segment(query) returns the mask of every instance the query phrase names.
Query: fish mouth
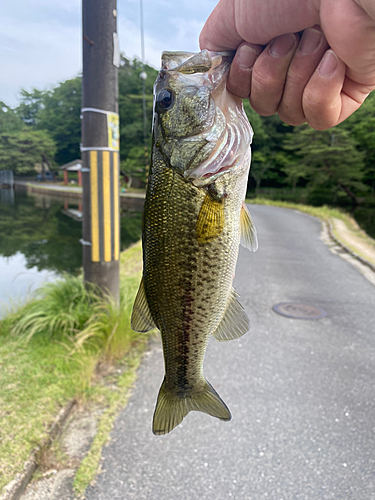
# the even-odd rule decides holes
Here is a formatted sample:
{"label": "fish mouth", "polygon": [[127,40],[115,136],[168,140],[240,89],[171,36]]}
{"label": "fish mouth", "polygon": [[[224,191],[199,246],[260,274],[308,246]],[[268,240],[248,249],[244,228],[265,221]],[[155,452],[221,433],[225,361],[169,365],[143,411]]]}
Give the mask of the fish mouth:
{"label": "fish mouth", "polygon": [[[218,52],[204,50],[198,53],[180,52],[163,52],[160,79],[155,85],[155,92],[167,87],[169,78],[171,88],[196,88],[205,87],[210,95],[210,111],[207,116],[213,115],[213,120],[183,136],[171,135],[159,144],[172,167],[188,181],[198,186],[209,184],[219,177],[228,173],[239,166],[240,160],[248,150],[252,137],[252,129],[243,110],[242,101],[228,92],[226,88],[226,83],[234,51]],[[184,150],[192,152],[189,161],[185,161],[186,155],[180,154]]]}
{"label": "fish mouth", "polygon": [[[161,65],[161,71],[174,71],[185,74],[205,73],[220,66],[225,70],[223,71],[229,70],[229,66],[234,56],[235,51],[225,51],[217,52],[204,49],[200,53],[180,52],[170,52],[166,51],[162,52]],[[228,66],[228,68],[223,68],[223,66]]]}

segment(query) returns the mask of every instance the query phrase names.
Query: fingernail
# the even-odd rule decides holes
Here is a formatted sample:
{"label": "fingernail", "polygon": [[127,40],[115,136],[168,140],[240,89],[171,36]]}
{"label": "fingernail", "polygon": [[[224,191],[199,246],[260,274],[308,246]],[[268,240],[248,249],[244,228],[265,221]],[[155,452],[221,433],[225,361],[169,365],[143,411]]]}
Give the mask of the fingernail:
{"label": "fingernail", "polygon": [[237,59],[238,64],[240,68],[245,69],[251,69],[255,62],[257,58],[257,52],[251,47],[247,45],[242,45],[239,49]]}
{"label": "fingernail", "polygon": [[324,55],[318,67],[319,72],[321,75],[326,77],[331,76],[336,69],[338,65],[338,58],[335,53],[331,50],[328,50]]}
{"label": "fingernail", "polygon": [[302,36],[300,46],[299,48],[301,53],[306,54],[310,54],[314,52],[319,46],[322,39],[322,34],[319,30],[313,29],[308,29],[304,31]]}
{"label": "fingernail", "polygon": [[271,45],[269,50],[270,54],[274,57],[279,57],[287,54],[292,48],[296,41],[296,37],[292,34],[285,34],[274,39],[271,43]]}

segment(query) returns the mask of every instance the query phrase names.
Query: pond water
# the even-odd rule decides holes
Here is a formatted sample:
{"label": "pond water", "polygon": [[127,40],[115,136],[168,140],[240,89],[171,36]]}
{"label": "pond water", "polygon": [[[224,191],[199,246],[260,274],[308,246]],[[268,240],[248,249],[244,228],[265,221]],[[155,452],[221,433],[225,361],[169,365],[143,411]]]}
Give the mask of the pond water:
{"label": "pond water", "polygon": [[[0,312],[6,310],[12,302],[19,303],[42,282],[54,279],[65,272],[75,274],[79,273],[82,265],[82,250],[80,242],[82,227],[80,207],[77,201],[58,197],[28,195],[24,192],[0,189]],[[125,249],[141,237],[141,224],[142,214],[138,211],[122,211],[121,224],[121,250]]]}
{"label": "pond water", "polygon": [[[82,226],[80,208],[77,201],[57,197],[29,195],[21,191],[0,189],[0,317],[12,302],[19,304],[42,282],[54,279],[65,272],[75,274],[81,271],[82,260],[82,251],[80,242]],[[122,211],[121,224],[121,249],[125,249],[141,237],[141,224],[142,214],[138,211]],[[353,214],[358,222],[371,236],[375,238],[375,209],[360,208]]]}

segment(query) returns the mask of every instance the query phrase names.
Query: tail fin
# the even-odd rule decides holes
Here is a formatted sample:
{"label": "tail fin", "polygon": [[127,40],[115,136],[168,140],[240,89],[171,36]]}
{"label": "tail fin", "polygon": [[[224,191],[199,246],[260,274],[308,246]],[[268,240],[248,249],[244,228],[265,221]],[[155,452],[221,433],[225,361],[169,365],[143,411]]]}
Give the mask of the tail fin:
{"label": "tail fin", "polygon": [[201,411],[225,421],[229,421],[231,417],[230,411],[212,386],[206,381],[203,389],[186,397],[180,397],[176,394],[166,389],[164,380],[159,392],[158,398],[153,420],[153,433],[157,435],[162,435],[168,433],[181,423],[185,416],[191,411]]}

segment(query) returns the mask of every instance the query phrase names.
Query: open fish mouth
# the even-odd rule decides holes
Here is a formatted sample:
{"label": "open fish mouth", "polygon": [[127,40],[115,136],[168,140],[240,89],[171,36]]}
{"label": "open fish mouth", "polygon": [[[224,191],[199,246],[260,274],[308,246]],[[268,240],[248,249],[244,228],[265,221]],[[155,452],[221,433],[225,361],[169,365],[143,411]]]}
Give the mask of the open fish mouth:
{"label": "open fish mouth", "polygon": [[156,144],[164,157],[168,159],[169,165],[187,180],[198,187],[204,186],[237,168],[241,163],[240,159],[247,155],[252,137],[252,129],[243,110],[242,101],[227,91],[226,82],[234,52],[215,52],[204,50],[196,54],[184,52],[162,52],[162,68],[155,85],[155,127],[160,127],[159,139]]}

